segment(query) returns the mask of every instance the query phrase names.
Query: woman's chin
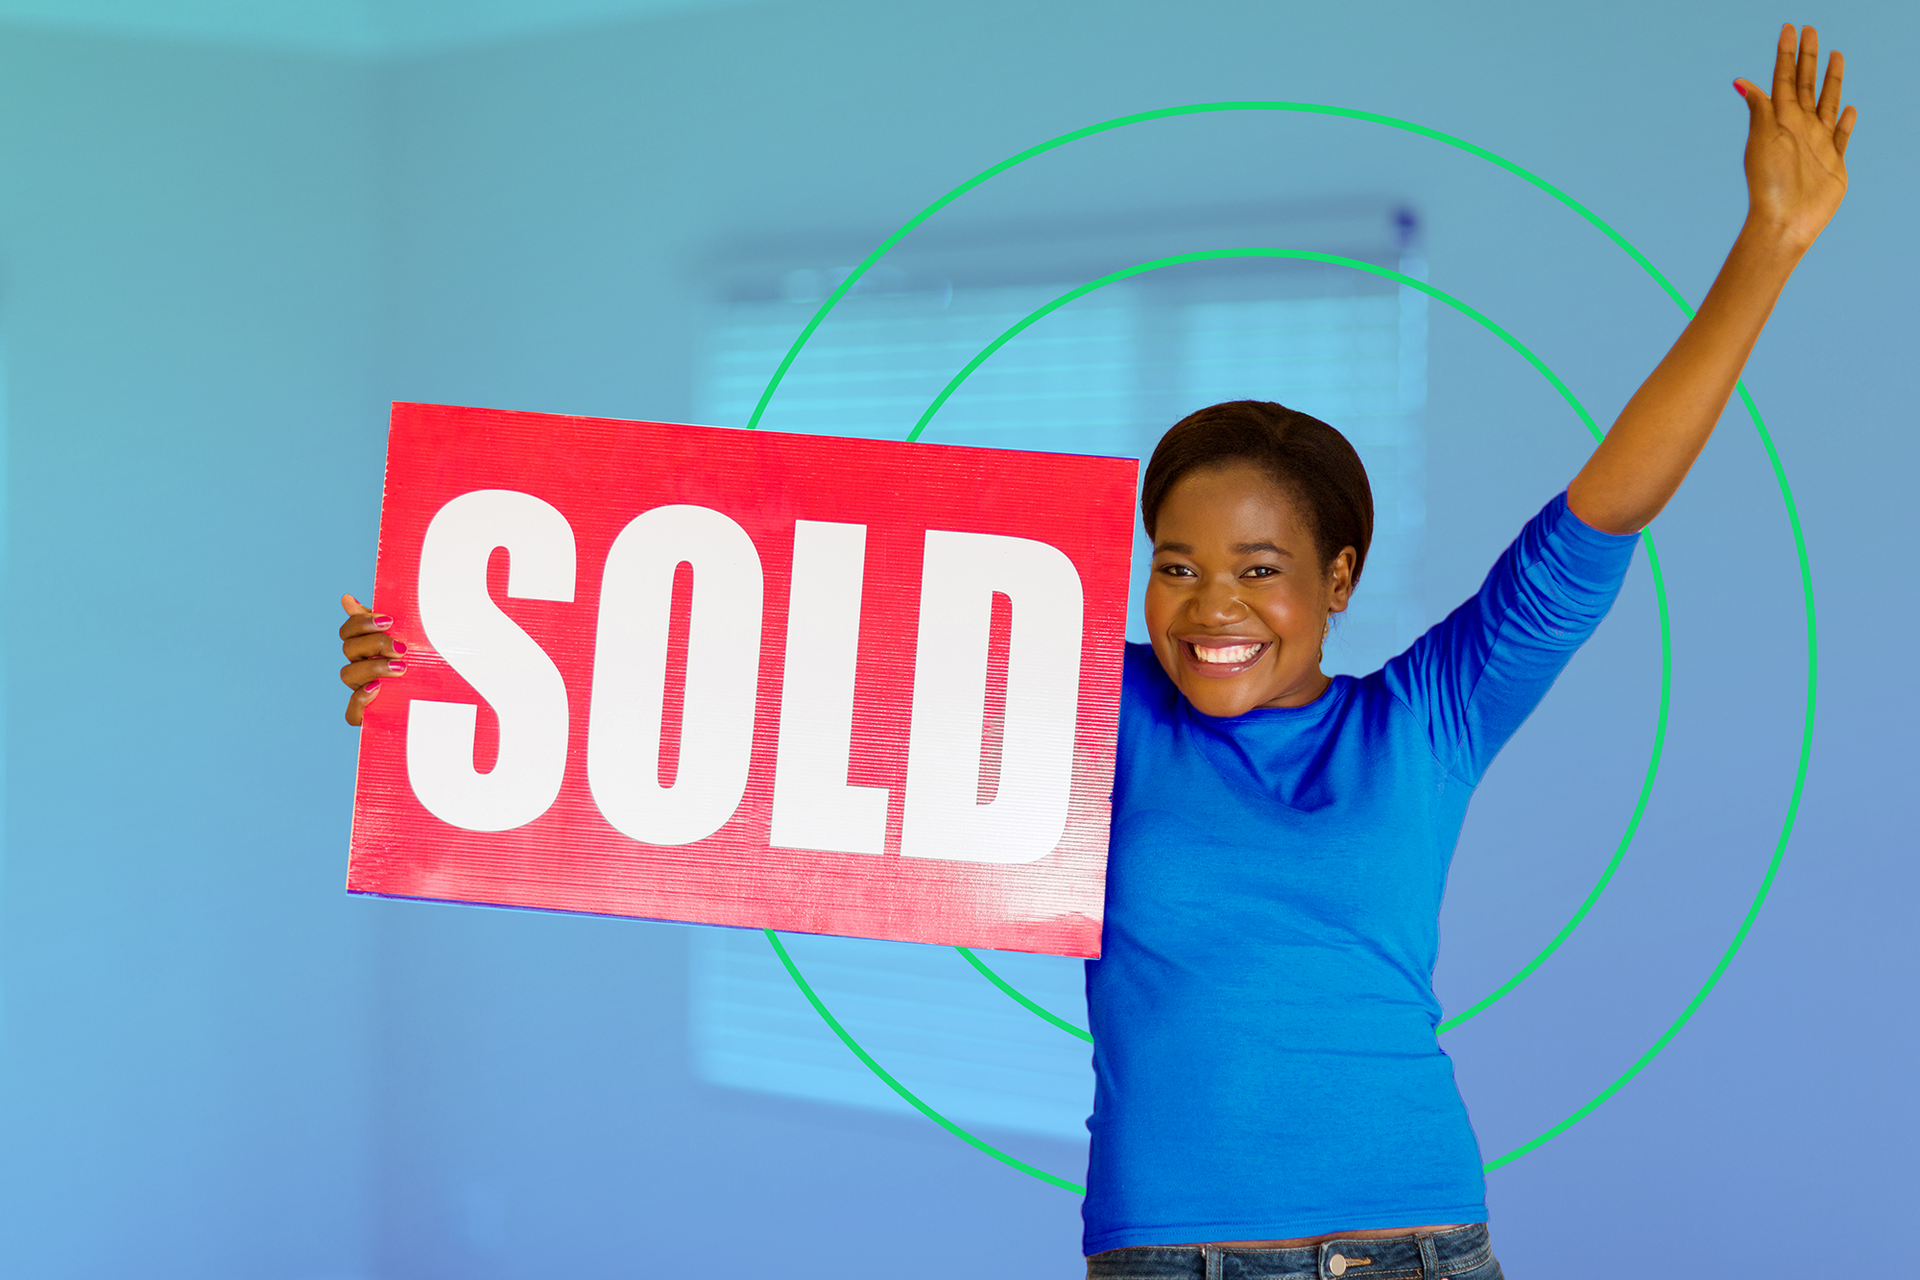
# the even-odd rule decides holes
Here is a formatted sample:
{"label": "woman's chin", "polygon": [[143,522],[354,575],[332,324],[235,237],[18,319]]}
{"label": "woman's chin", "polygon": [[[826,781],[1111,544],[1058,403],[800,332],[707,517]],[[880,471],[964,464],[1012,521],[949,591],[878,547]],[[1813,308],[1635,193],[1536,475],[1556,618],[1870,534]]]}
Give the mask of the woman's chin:
{"label": "woman's chin", "polygon": [[1217,718],[1228,718],[1241,715],[1261,705],[1264,700],[1261,690],[1252,688],[1240,689],[1219,681],[1209,680],[1191,682],[1202,687],[1182,689],[1191,705],[1203,714]]}

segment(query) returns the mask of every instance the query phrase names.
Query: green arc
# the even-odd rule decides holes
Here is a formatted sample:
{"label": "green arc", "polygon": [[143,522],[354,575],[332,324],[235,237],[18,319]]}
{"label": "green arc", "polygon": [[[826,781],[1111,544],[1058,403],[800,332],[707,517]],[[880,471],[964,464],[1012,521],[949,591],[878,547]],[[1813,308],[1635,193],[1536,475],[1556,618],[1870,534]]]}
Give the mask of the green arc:
{"label": "green arc", "polygon": [[844,1028],[814,991],[790,956],[774,930],[768,928],[764,933],[785,969],[816,1012],[847,1048],[885,1084],[899,1096],[939,1126],[973,1147],[1034,1178],[1065,1190],[1084,1195],[1085,1187],[1040,1169],[996,1148],[948,1119],[915,1095],[875,1061]]}
{"label": "green arc", "polygon": [[1090,1032],[1054,1014],[1026,996],[978,958],[970,948],[963,946],[954,946],[955,950],[978,972],[1010,998],[1043,1020],[1068,1033],[1089,1043],[1093,1040]]}
{"label": "green arc", "polygon": [[[1471,142],[1406,120],[1357,109],[1302,102],[1236,101],[1182,105],[1120,116],[1056,136],[981,171],[931,202],[885,239],[842,280],[805,325],[770,378],[746,426],[755,429],[792,364],[822,322],[867,271],[908,234],[964,194],[1021,163],[1072,142],[1131,125],[1180,116],[1249,110],[1284,112],[1345,118],[1408,132],[1459,149],[1511,173],[1554,198],[1593,226],[1638,264],[1689,320],[1695,310],[1654,265],[1615,229],[1567,193],[1523,167]],[[1532,1139],[1486,1163],[1488,1172],[1506,1165],[1553,1139],[1593,1112],[1642,1071],[1695,1015],[1741,949],[1770,893],[1794,829],[1809,769],[1817,703],[1818,667],[1817,625],[1809,555],[1799,513],[1776,446],[1743,380],[1736,389],[1763,445],[1784,505],[1795,546],[1807,628],[1807,690],[1796,769],[1781,827],[1764,873],[1738,929],[1701,986],[1653,1044],[1588,1102]],[[801,991],[834,1032],[884,1082],[931,1119],[980,1150],[1047,1183],[1084,1194],[1084,1188],[1037,1169],[965,1132],[915,1097],[868,1056],[822,1004],[771,929],[766,936]]]}
{"label": "green arc", "polygon": [[[872,250],[822,302],[776,368],[749,418],[746,429],[755,429],[790,367],[824,319],[871,268],[907,235],[966,193],[1022,163],[1073,142],[1132,125],[1181,116],[1240,111],[1270,111],[1346,118],[1401,130],[1457,148],[1508,171],[1555,198],[1599,230],[1647,272],[1690,319],[1693,309],[1646,257],[1613,228],[1569,194],[1517,164],[1469,141],[1410,121],[1358,109],[1303,102],[1246,100],[1181,105],[1125,115],[1076,129],[1034,145],[975,174],[925,206]],[[1764,438],[1767,432],[1749,402],[1749,408]]]}

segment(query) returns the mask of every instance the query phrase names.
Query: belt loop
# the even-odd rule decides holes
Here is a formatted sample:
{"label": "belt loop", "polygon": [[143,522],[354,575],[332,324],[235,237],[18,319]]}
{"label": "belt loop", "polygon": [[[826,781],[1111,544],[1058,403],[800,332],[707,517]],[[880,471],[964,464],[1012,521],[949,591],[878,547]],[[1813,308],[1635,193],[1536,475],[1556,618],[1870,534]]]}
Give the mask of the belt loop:
{"label": "belt loop", "polygon": [[1439,1280],[1439,1265],[1438,1254],[1434,1233],[1423,1233],[1418,1238],[1423,1269],[1422,1274],[1423,1280]]}
{"label": "belt loop", "polygon": [[1204,1246],[1203,1251],[1205,1280],[1222,1280],[1223,1274],[1223,1257],[1219,1250],[1210,1246]]}

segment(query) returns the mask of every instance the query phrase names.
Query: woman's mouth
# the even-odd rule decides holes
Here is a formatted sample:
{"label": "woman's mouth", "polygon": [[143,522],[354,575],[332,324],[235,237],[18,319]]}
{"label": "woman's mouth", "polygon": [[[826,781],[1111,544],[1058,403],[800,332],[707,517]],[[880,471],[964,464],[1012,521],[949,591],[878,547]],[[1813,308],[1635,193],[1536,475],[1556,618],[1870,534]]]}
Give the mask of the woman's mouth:
{"label": "woman's mouth", "polygon": [[1189,669],[1203,676],[1218,678],[1236,676],[1252,668],[1270,646],[1271,642],[1240,638],[1222,637],[1197,640],[1182,640],[1178,642]]}

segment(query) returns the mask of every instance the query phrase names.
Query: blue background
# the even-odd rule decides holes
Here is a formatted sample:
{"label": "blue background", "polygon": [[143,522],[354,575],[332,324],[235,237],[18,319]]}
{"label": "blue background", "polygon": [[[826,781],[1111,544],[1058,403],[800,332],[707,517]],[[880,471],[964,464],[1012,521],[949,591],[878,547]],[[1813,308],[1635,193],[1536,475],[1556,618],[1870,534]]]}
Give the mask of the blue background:
{"label": "blue background", "polygon": [[[371,582],[386,401],[412,399],[655,419],[690,417],[700,283],[729,245],[800,235],[878,238],[956,180],[1044,137],[1127,111],[1216,98],[1291,98],[1368,108],[1476,140],[1587,200],[1697,300],[1740,222],[1743,113],[1727,82],[1767,78],[1776,11],[1757,5],[872,4],[254,4],[10,3],[0,4],[0,312],[7,378],[6,821],[0,964],[0,1273],[25,1277],[530,1277],[723,1273],[1068,1276],[1077,1273],[1078,1198],[1028,1180],[916,1120],[734,1093],[697,1082],[686,1046],[686,928],[347,898],[341,890],[354,744],[339,718],[334,597]],[[1718,991],[1660,1059],[1587,1122],[1489,1179],[1497,1243],[1513,1276],[1596,1277],[1651,1269],[1765,1276],[1866,1261],[1913,1212],[1912,855],[1912,568],[1915,114],[1899,105],[1919,24],[1911,7],[1847,2],[1808,16],[1845,52],[1862,116],[1849,201],[1792,284],[1748,371],[1802,505],[1822,620],[1819,736],[1799,826],[1771,901]],[[1740,922],[1777,835],[1797,748],[1806,649],[1790,538],[1761,448],[1733,414],[1658,529],[1674,604],[1676,691],[1668,760],[1640,842],[1588,926],[1523,989],[1448,1041],[1489,1156],[1572,1111],[1627,1066],[1685,1005]],[[1626,258],[1552,200],[1462,153],[1355,122],[1240,116],[1164,122],[1090,140],[1009,175],[946,214],[956,228],[1358,196],[1406,200],[1420,211],[1434,280],[1522,334],[1607,421],[1678,331],[1678,314]],[[1442,998],[1458,1009],[1530,956],[1592,883],[1631,804],[1652,724],[1654,620],[1643,566],[1593,648],[1493,771],[1470,819],[1443,923]],[[1427,602],[1435,614],[1470,590],[1504,541],[1580,464],[1584,436],[1554,394],[1497,342],[1435,308],[1430,356]],[[1028,1138],[1028,1158],[1067,1171],[1081,1149]]]}

